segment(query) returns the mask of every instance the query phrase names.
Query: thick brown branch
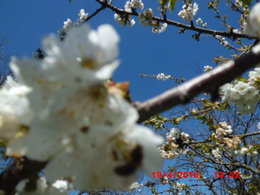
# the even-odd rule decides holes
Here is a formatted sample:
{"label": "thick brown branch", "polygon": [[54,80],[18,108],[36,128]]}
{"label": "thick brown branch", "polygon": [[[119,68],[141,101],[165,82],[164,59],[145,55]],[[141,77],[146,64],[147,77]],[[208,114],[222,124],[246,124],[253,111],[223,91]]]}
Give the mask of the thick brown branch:
{"label": "thick brown branch", "polygon": [[221,86],[226,83],[231,81],[238,76],[255,65],[260,62],[260,52],[256,53],[251,51],[243,55],[234,61],[230,61],[212,70],[186,82],[157,96],[144,102],[140,103],[136,103],[136,108],[137,106],[140,115],[139,122],[142,122],[150,117],[160,113],[180,104],[185,104],[191,101],[195,97],[200,94],[204,92],[213,92]]}
{"label": "thick brown branch", "polygon": [[18,183],[24,179],[27,179],[38,174],[39,171],[43,169],[46,165],[47,164],[46,162],[42,162],[29,160],[25,158],[23,158],[19,160],[18,159],[14,161],[10,167],[5,171],[0,174],[0,190],[4,190],[6,195],[11,195],[15,194],[15,188]]}

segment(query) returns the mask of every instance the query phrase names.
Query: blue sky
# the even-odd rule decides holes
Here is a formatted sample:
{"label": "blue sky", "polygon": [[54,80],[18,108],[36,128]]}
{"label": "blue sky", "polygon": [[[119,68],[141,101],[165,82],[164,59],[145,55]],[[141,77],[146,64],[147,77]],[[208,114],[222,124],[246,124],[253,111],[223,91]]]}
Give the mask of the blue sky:
{"label": "blue sky", "polygon": [[[101,24],[108,23],[114,26],[118,32],[121,38],[120,47],[120,56],[121,64],[114,77],[115,81],[130,81],[131,85],[131,93],[134,100],[144,100],[172,87],[174,82],[170,81],[160,82],[154,79],[142,78],[138,75],[141,73],[150,74],[156,74],[162,72],[179,77],[183,76],[187,79],[191,78],[202,72],[202,66],[209,64],[213,65],[212,58],[218,55],[227,56],[227,51],[220,46],[217,41],[213,40],[207,36],[203,37],[199,43],[191,38],[191,32],[188,32],[183,35],[178,35],[178,28],[174,27],[168,27],[165,33],[159,34],[152,33],[150,27],[144,27],[139,25],[137,20],[135,27],[121,27],[114,21],[112,12],[107,9],[89,22],[94,29]],[[92,13],[100,6],[93,0],[74,0],[70,3],[65,0],[54,1],[50,0],[28,0],[24,1],[14,0],[2,0],[0,3],[0,22],[1,26],[0,33],[4,35],[8,42],[6,47],[8,54],[20,57],[25,56],[31,56],[34,51],[40,47],[42,38],[50,33],[56,33],[58,29],[62,27],[64,21],[69,18],[76,20],[78,12],[82,7],[87,13]],[[209,24],[215,20],[210,16],[202,3],[200,3],[200,9],[197,16],[202,18]],[[152,7],[156,13],[157,1],[152,1],[144,0],[145,8]],[[176,10],[168,17],[182,21],[178,18],[177,14],[180,9],[181,4],[178,4]],[[213,22],[209,27],[216,26]],[[219,25],[219,29],[223,28]]]}
{"label": "blue sky", "polygon": [[[88,23],[94,28],[105,23],[111,24],[118,32],[121,38],[120,47],[120,58],[121,64],[114,77],[115,81],[129,81],[131,94],[132,98],[137,101],[142,101],[152,97],[176,85],[171,81],[158,81],[154,79],[140,77],[139,73],[150,74],[157,74],[162,72],[166,74],[170,74],[178,78],[185,77],[187,80],[201,73],[204,65],[213,65],[212,58],[221,55],[227,57],[231,53],[221,46],[218,42],[207,35],[202,35],[200,43],[191,38],[192,32],[188,31],[180,36],[176,27],[168,27],[164,33],[160,34],[155,34],[151,32],[151,27],[146,27],[140,26],[137,20],[135,27],[121,27],[113,20],[113,13],[109,10],[105,10],[95,17]],[[56,33],[62,26],[64,21],[70,17],[74,22],[77,18],[79,10],[83,8],[90,14],[94,12],[99,6],[94,0],[74,0],[70,3],[66,0],[0,0],[0,33],[7,39],[6,51],[9,55],[13,55],[18,57],[27,56],[31,57],[33,52],[41,46],[41,39],[50,33]],[[224,29],[212,16],[206,8],[206,4],[204,0],[198,0],[201,9],[199,11],[196,18],[201,17],[212,28],[216,27],[220,30]],[[145,8],[151,7],[156,11],[158,1],[144,0]],[[182,4],[178,3],[176,10],[168,17],[172,19],[181,21],[177,14]],[[234,24],[238,21],[235,15],[223,7],[225,12],[231,16],[230,22]]]}

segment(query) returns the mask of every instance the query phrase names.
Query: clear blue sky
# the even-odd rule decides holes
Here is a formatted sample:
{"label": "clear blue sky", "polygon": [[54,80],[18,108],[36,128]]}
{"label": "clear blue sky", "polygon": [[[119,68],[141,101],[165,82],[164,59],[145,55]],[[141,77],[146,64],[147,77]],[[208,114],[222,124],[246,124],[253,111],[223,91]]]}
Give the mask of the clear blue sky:
{"label": "clear blue sky", "polygon": [[[130,90],[133,99],[139,101],[150,98],[170,88],[175,84],[171,81],[157,81],[156,79],[142,78],[138,75],[141,73],[148,74],[157,74],[161,72],[172,75],[178,78],[184,77],[189,79],[201,73],[204,65],[213,65],[212,58],[220,55],[228,57],[229,52],[225,49],[215,40],[206,35],[202,37],[200,43],[191,38],[192,32],[188,31],[182,35],[178,35],[178,28],[169,26],[163,34],[155,34],[151,32],[151,27],[141,27],[136,19],[135,27],[121,27],[113,20],[113,13],[109,10],[105,10],[88,23],[94,28],[101,24],[108,23],[114,26],[118,32],[121,38],[120,47],[120,56],[121,64],[114,77],[115,81],[130,81],[131,85]],[[90,14],[94,12],[99,6],[94,0],[74,0],[70,3],[66,0],[0,0],[0,34],[4,35],[8,42],[6,48],[8,54],[20,57],[25,56],[31,56],[34,51],[40,47],[42,38],[50,33],[57,32],[62,26],[64,21],[69,18],[75,21],[79,10],[83,8]],[[208,24],[210,28],[214,28],[218,23],[206,9],[206,4],[204,0],[198,0],[201,9],[199,11],[196,18],[200,17]],[[158,0],[143,0],[146,8],[152,7],[156,10]],[[178,4],[176,10],[168,17],[180,21],[177,14],[182,4]],[[236,22],[235,17],[232,12],[232,22]],[[218,25],[219,30],[224,28]]]}
{"label": "clear blue sky", "polygon": [[[138,75],[141,73],[150,74],[156,74],[162,72],[179,77],[185,76],[188,79],[200,73],[203,66],[209,64],[213,65],[212,58],[218,55],[222,55],[227,56],[227,51],[220,46],[217,41],[207,37],[202,37],[200,43],[191,38],[191,32],[188,32],[183,35],[178,35],[178,29],[174,27],[168,27],[165,33],[159,34],[152,33],[150,27],[143,27],[139,25],[137,20],[135,27],[121,27],[114,21],[112,12],[107,9],[89,22],[94,29],[101,24],[108,23],[114,26],[119,33],[121,38],[120,49],[120,56],[121,64],[114,77],[115,81],[131,81],[131,92],[134,100],[144,100],[157,94],[173,86],[172,81],[160,82],[154,79],[142,78]],[[76,20],[78,12],[82,7],[87,12],[91,14],[100,6],[93,0],[74,0],[70,3],[66,0],[52,1],[54,0],[28,0],[24,1],[18,0],[2,0],[0,3],[0,25],[1,23],[0,34],[4,35],[8,42],[6,48],[8,53],[19,57],[24,56],[31,56],[34,51],[40,47],[42,38],[50,33],[56,32],[63,25],[63,21],[69,18]],[[196,16],[203,18],[209,25],[209,28],[216,25],[210,22],[215,22],[212,18],[205,10],[205,1],[197,1],[201,8]],[[157,5],[157,1],[143,0],[146,8],[152,7],[156,11]],[[177,14],[180,9],[181,3],[169,17],[181,21],[178,17]]]}

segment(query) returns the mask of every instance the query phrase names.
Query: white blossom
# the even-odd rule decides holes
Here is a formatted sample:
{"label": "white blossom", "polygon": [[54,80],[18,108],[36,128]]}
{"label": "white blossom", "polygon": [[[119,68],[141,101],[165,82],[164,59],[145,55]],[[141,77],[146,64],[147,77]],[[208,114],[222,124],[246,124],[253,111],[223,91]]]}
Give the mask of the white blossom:
{"label": "white blossom", "polygon": [[125,4],[125,11],[131,12],[133,10],[131,9],[135,9],[139,8],[142,9],[144,8],[144,4],[143,4],[142,0],[130,0],[132,1],[127,1]]}
{"label": "white blossom", "polygon": [[137,191],[141,190],[141,189],[143,186],[144,185],[137,182],[135,182],[131,184],[129,188],[129,189],[133,191],[134,190],[139,190]]}
{"label": "white blossom", "polygon": [[63,29],[66,30],[70,30],[72,28],[73,24],[72,20],[68,18],[66,21],[64,21]]}
{"label": "white blossom", "polygon": [[249,72],[249,83],[253,85],[258,81],[259,83],[260,79],[260,67],[256,67],[254,70]]}
{"label": "white blossom", "polygon": [[197,25],[199,25],[203,27],[206,27],[207,25],[207,23],[203,22],[204,21],[200,18],[199,17],[196,21]]}
{"label": "white blossom", "polygon": [[[254,35],[254,34],[259,37],[260,37],[260,3],[257,3],[252,9],[250,12],[248,21],[247,26],[247,30],[248,30],[250,35]],[[252,32],[253,30],[253,33],[250,34],[250,30]]]}
{"label": "white blossom", "polygon": [[22,126],[26,126],[30,122],[33,117],[33,115],[30,109],[29,108],[29,103],[26,97],[26,96],[31,90],[30,88],[24,85],[16,83],[11,76],[8,76],[6,81],[4,85],[0,90],[0,141],[9,141],[16,136],[20,132],[24,131],[22,130],[27,130]]}
{"label": "white blossom", "polygon": [[215,35],[215,38],[220,41],[221,45],[223,45],[225,47],[230,47],[230,43],[226,40],[226,38],[219,35]]}
{"label": "white blossom", "polygon": [[[10,65],[18,80],[24,84],[31,91],[21,96],[29,103],[24,110],[33,112],[33,118],[26,123],[28,131],[21,136],[11,140],[8,144],[6,154],[10,156],[25,156],[30,159],[49,162],[46,167],[46,178],[57,188],[61,191],[66,191],[66,186],[63,181],[55,182],[58,178],[66,178],[79,190],[93,190],[101,188],[111,188],[116,190],[127,189],[135,181],[139,168],[147,173],[160,169],[162,160],[157,153],[157,147],[164,140],[147,128],[136,124],[138,117],[137,110],[123,98],[112,93],[106,84],[118,64],[116,58],[118,54],[117,45],[119,38],[113,28],[108,25],[101,25],[96,32],[85,25],[80,27],[71,29],[63,41],[59,41],[54,35],[46,38],[43,45],[47,56],[42,60],[19,59],[13,58]],[[18,114],[17,120],[22,121],[23,117]],[[15,104],[10,106],[10,110],[14,109]],[[4,114],[9,111],[4,110]]]}
{"label": "white blossom", "polygon": [[190,4],[186,4],[182,6],[182,10],[178,13],[178,16],[185,20],[185,21],[189,22],[193,20],[193,18],[197,13],[199,9],[199,7],[197,3],[194,3],[193,6]]}
{"label": "white blossom", "polygon": [[153,27],[152,32],[157,33],[161,33],[165,31],[168,25],[166,24],[168,23],[165,23],[161,24],[159,26],[155,26]]}
{"label": "white blossom", "polygon": [[[85,189],[92,190],[101,188],[122,189],[128,189],[131,184],[135,181],[138,168],[142,168],[147,174],[154,170],[158,170],[161,164],[161,160],[156,153],[156,145],[160,144],[163,140],[158,136],[157,136],[149,130],[140,126],[127,127],[127,128],[117,135],[108,137],[100,144],[97,143],[90,146],[86,141],[87,134],[85,135],[77,136],[78,141],[73,141],[72,150],[62,153],[52,160],[46,168],[46,176],[51,181],[55,180],[60,176],[68,178],[73,181],[74,186],[78,189]],[[104,130],[96,133],[100,136],[104,136]],[[124,170],[129,166],[133,166],[130,171]]]}
{"label": "white blossom", "polygon": [[213,67],[208,65],[207,65],[203,67],[203,71],[206,72],[207,72],[213,69]]}
{"label": "white blossom", "polygon": [[152,19],[154,14],[152,9],[150,8],[148,8],[148,9],[143,12],[144,13],[139,14],[139,16],[138,16],[140,24],[145,26],[148,25],[152,25]]}
{"label": "white blossom", "polygon": [[218,159],[221,159],[222,157],[221,153],[220,152],[219,148],[215,149],[213,149],[212,152],[213,156]]}
{"label": "white blossom", "polygon": [[181,154],[186,154],[190,151],[188,150],[190,149],[183,147],[183,145],[179,143],[187,144],[191,142],[190,135],[186,134],[188,133],[180,132],[180,130],[176,128],[172,128],[170,132],[166,134],[166,143],[159,147],[158,149],[162,157],[162,158],[169,159],[175,158],[177,156]]}
{"label": "white blossom", "polygon": [[86,24],[79,27],[71,29],[66,35],[65,40],[61,41],[56,38],[55,35],[51,35],[43,40],[43,47],[47,55],[43,60],[42,69],[46,74],[50,80],[61,82],[67,87],[71,85],[75,86],[76,82],[78,86],[87,83],[94,83],[106,80],[106,79],[110,78],[113,72],[118,65],[118,61],[116,59],[118,55],[118,48],[119,36],[112,26],[108,25],[102,25],[98,27],[97,31],[91,30]]}
{"label": "white blossom", "polygon": [[115,13],[114,16],[115,21],[120,25],[123,26],[127,25],[127,24],[131,27],[135,25],[135,20],[128,15],[129,16],[125,16],[123,17],[122,15]]}
{"label": "white blossom", "polygon": [[259,74],[260,70],[259,67],[256,67],[255,70],[249,72],[249,77],[248,82],[236,81],[232,84],[225,84],[225,85],[221,87],[223,94],[222,100],[231,104],[231,103],[235,103],[237,106],[239,111],[242,113],[248,114],[254,112],[256,105],[260,100],[260,97],[259,90],[256,84],[259,78]]}
{"label": "white blossom", "polygon": [[183,193],[181,193],[184,189],[185,191],[186,186],[187,187],[184,183],[176,182],[175,181],[174,186],[175,186],[177,191],[178,191],[178,194],[176,195],[180,195]]}
{"label": "white blossom", "polygon": [[239,155],[241,156],[247,154],[249,156],[254,156],[258,155],[258,152],[256,148],[253,148],[253,145],[248,145],[245,147],[240,148],[240,150],[237,150],[233,152],[237,155]]}
{"label": "white blossom", "polygon": [[78,15],[79,16],[79,20],[82,24],[88,17],[88,13],[87,12],[86,14],[84,9],[81,9]]}
{"label": "white blossom", "polygon": [[165,75],[164,73],[160,73],[158,74],[157,74],[156,78],[159,80],[167,80],[171,78],[171,75]]}
{"label": "white blossom", "polygon": [[57,189],[61,192],[66,192],[71,189],[72,189],[72,187],[70,183],[68,181],[64,180],[56,180],[52,185],[53,187]]}
{"label": "white blossom", "polygon": [[232,133],[233,132],[232,127],[225,122],[220,122],[219,124],[219,128],[216,129],[216,134],[219,138],[220,137],[226,136]]}
{"label": "white blossom", "polygon": [[244,147],[243,148],[242,147],[240,151],[242,155],[246,154],[248,152],[248,148]]}
{"label": "white blossom", "polygon": [[243,5],[243,4],[241,0],[235,0],[235,4],[238,6],[242,7]]}

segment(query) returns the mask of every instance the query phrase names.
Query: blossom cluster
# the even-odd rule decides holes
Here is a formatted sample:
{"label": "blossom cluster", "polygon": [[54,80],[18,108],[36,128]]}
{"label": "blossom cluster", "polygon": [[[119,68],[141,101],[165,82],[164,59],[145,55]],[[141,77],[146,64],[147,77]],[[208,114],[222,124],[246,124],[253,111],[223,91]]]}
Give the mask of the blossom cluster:
{"label": "blossom cluster", "polygon": [[46,54],[42,60],[25,58],[19,59],[13,57],[11,61],[10,66],[19,84],[9,78],[4,86],[0,91],[1,106],[0,117],[0,137],[7,145],[7,155],[15,157],[25,156],[31,160],[48,161],[46,168],[46,179],[53,184],[58,178],[63,178],[72,184],[77,190],[93,190],[103,188],[108,188],[118,190],[126,190],[136,180],[137,172],[140,168],[147,173],[160,169],[162,160],[157,151],[157,146],[163,142],[163,138],[157,135],[149,129],[137,124],[138,114],[135,108],[123,98],[123,89],[115,90],[116,84],[108,81],[119,64],[118,58],[118,50],[119,36],[111,25],[100,25],[96,31],[91,29],[88,25],[82,25],[69,30],[63,42],[53,34],[43,39],[43,48]]}
{"label": "blossom cluster", "polygon": [[71,29],[75,26],[78,26],[82,24],[86,21],[88,17],[88,13],[86,13],[84,9],[81,9],[78,14],[78,19],[74,24],[73,21],[69,18],[67,18],[66,22],[65,20],[63,26],[59,31],[59,36],[63,38],[64,34],[65,34]]}
{"label": "blossom cluster", "polygon": [[131,12],[133,8],[134,9],[140,8],[141,10],[144,9],[144,5],[142,1],[143,0],[130,0],[132,1],[127,1],[125,4],[125,11]]}
{"label": "blossom cluster", "polygon": [[194,5],[190,4],[186,4],[182,6],[182,10],[178,13],[178,16],[182,18],[184,20],[188,22],[192,21],[194,16],[196,15],[199,9],[199,7],[197,3],[192,4]]}
{"label": "blossom cluster", "polygon": [[260,95],[259,91],[260,85],[259,87],[260,75],[260,67],[256,67],[254,70],[249,72],[249,79],[245,81],[240,81],[236,80],[234,83],[230,83],[226,84],[221,88],[223,92],[223,98],[222,98],[224,102],[233,103],[237,105],[239,111],[246,114],[251,113],[255,111],[256,104],[260,101]]}
{"label": "blossom cluster", "polygon": [[131,15],[124,15],[124,16],[120,14],[115,13],[114,16],[115,21],[122,26],[128,25],[132,27],[133,26],[135,25],[135,21],[134,19],[129,16]]}
{"label": "blossom cluster", "polygon": [[[216,139],[219,143],[223,143],[224,144],[229,148],[233,149],[237,149],[239,144],[241,143],[241,139],[237,136],[230,137],[229,134],[230,136],[233,132],[231,125],[229,125],[225,122],[220,122],[216,125],[216,129],[215,131],[212,135],[212,138]],[[217,154],[216,152],[215,154]]]}
{"label": "blossom cluster", "polygon": [[239,155],[241,156],[246,154],[249,155],[253,156],[258,155],[258,153],[257,148],[251,145],[248,145],[248,146],[240,148],[239,150],[235,150],[234,153],[235,155]]}
{"label": "blossom cluster", "polygon": [[[133,26],[135,25],[135,21],[129,14],[125,14],[115,13],[114,16],[115,21],[117,21],[121,26],[130,25],[128,26]],[[134,9],[140,8],[141,10],[144,9],[144,5],[142,1],[143,0],[131,0],[126,2],[124,7],[126,12],[132,12],[133,8]]]}
{"label": "blossom cluster", "polygon": [[191,140],[190,136],[186,133],[182,132],[180,132],[180,130],[176,128],[173,128],[166,136],[166,143],[159,147],[159,151],[162,157],[168,159],[174,158],[180,154],[185,154],[189,151],[187,150],[189,149],[185,148],[185,145],[189,144]]}
{"label": "blossom cluster", "polygon": [[150,8],[147,9],[142,13],[139,14],[139,20],[140,24],[145,26],[148,25],[152,25],[153,23],[152,19],[154,15],[153,10]]}
{"label": "blossom cluster", "polygon": [[229,125],[225,122],[221,122],[220,121],[219,126],[216,130],[216,134],[219,138],[220,137],[226,136],[232,133],[233,131],[231,125]]}

